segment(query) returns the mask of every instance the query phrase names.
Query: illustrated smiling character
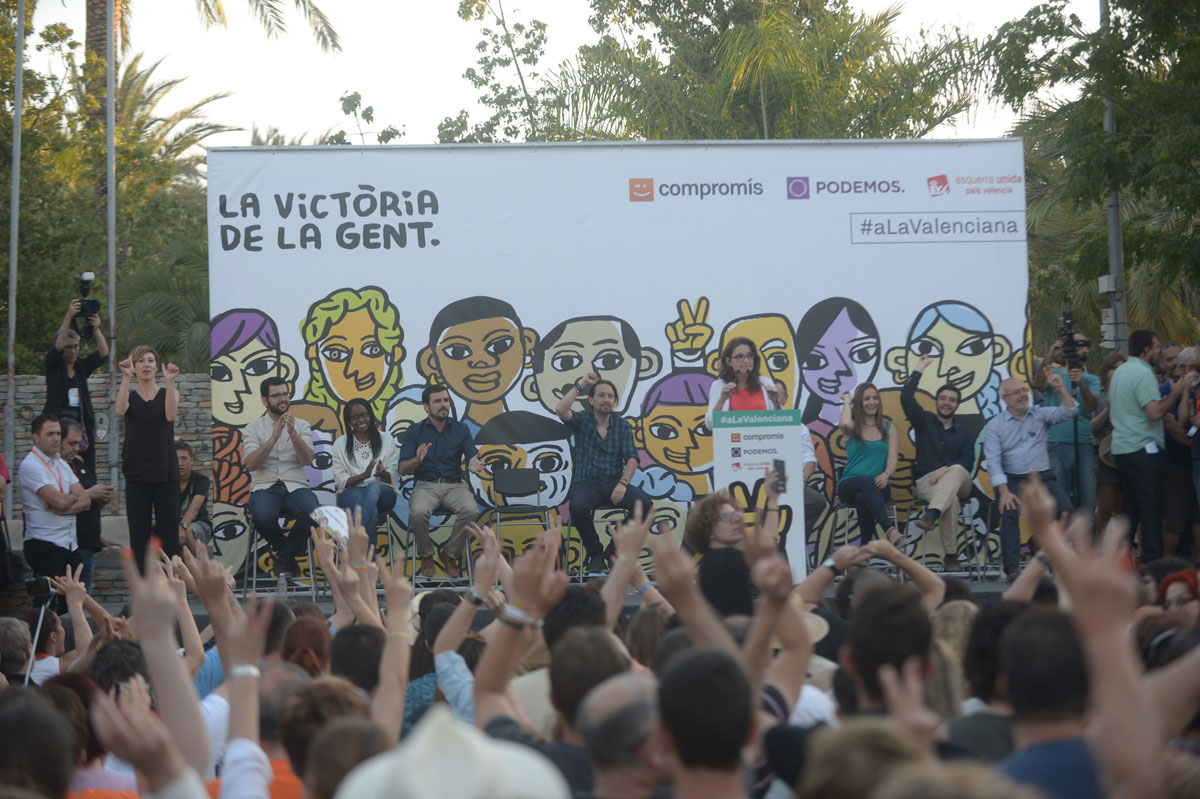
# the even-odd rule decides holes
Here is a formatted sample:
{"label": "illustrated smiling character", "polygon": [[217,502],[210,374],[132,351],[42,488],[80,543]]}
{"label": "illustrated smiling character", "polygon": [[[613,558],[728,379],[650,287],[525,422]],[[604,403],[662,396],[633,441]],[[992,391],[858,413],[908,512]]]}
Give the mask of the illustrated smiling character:
{"label": "illustrated smiling character", "polygon": [[537,332],[522,326],[514,308],[509,303],[490,297],[472,297],[453,302],[440,310],[432,322],[428,344],[417,356],[417,370],[430,383],[447,386],[450,391],[464,400],[463,421],[470,424],[474,433],[494,417],[507,410],[503,398],[517,383],[538,341]]}
{"label": "illustrated smiling character", "polygon": [[644,202],[653,200],[654,192],[654,183],[652,178],[631,178],[629,181],[629,193],[631,202]]}

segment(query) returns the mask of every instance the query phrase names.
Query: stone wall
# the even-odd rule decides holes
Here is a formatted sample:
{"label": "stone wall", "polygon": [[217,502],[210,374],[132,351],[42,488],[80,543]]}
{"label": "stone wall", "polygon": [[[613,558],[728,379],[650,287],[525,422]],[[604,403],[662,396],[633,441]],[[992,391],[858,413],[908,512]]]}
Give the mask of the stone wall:
{"label": "stone wall", "polygon": [[[210,378],[207,374],[181,374],[176,382],[180,393],[180,405],[175,427],[176,438],[187,441],[195,450],[198,463],[197,470],[211,475],[212,438]],[[20,375],[15,378],[16,434],[15,463],[9,464],[14,480],[16,467],[29,451],[31,444],[30,422],[42,411],[45,395],[44,377],[40,375]],[[102,417],[107,417],[109,431],[116,418],[109,412],[108,377],[107,371],[91,375],[89,386],[98,428],[103,428]],[[109,481],[108,456],[108,441],[98,443],[96,455],[98,477],[104,481]],[[106,514],[123,515],[123,500],[106,508]],[[0,396],[7,396],[7,379],[0,375]],[[119,481],[120,443],[118,438],[117,460]],[[19,506],[19,498],[14,493],[14,512]]]}

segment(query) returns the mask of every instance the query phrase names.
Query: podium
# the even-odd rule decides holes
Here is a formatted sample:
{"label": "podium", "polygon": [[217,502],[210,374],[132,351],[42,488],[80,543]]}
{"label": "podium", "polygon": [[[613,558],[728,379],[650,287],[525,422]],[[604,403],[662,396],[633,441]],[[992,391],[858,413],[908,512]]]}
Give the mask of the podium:
{"label": "podium", "polygon": [[[775,460],[783,460],[786,468],[788,489],[780,497],[780,506],[789,506],[791,517],[785,549],[795,583],[807,577],[807,542],[805,533],[801,434],[803,430],[800,409],[746,411],[715,411],[713,418],[714,486],[718,488],[730,487],[739,482],[746,490],[745,496],[753,498],[755,488]],[[797,502],[788,503],[789,496],[799,497]]]}

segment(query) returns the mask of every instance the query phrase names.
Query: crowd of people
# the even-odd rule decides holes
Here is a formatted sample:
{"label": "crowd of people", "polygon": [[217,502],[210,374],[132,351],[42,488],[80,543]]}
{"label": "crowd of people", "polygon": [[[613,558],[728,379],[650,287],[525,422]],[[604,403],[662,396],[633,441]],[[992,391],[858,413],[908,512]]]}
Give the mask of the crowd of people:
{"label": "crowd of people", "polygon": [[[1004,410],[987,425],[983,449],[1001,506],[1003,557],[1011,582],[1000,599],[980,597],[950,573],[959,556],[947,547],[943,574],[912,558],[886,503],[898,435],[870,383],[844,397],[839,426],[849,442],[837,494],[879,533],[837,549],[797,584],[779,544],[781,475],[765,473],[761,506],[749,511],[722,489],[695,503],[687,518],[683,549],[651,531],[650,499],[629,481],[637,462],[628,423],[615,410],[617,387],[591,373],[565,389],[556,413],[574,432],[578,477],[570,498],[573,519],[605,505],[629,510],[605,551],[594,529],[582,535],[592,581],[573,581],[565,569],[562,523],[553,515],[534,545],[510,562],[490,528],[479,525],[463,472],[484,469],[466,428],[450,417],[447,391],[429,386],[421,397],[428,418],[412,426],[398,446],[382,434],[369,402],[349,401],[333,452],[338,501],[349,517],[347,536],[328,536],[310,514],[318,506],[303,469],[314,458],[310,426],[289,414],[290,385],[278,377],[262,382],[263,415],[244,430],[252,521],[285,572],[308,545],[330,589],[332,614],[313,603],[255,595],[209,553],[208,480],[195,471],[192,447],[174,439],[178,371],[143,346],[124,359],[117,413],[126,417],[125,462],[131,546],[121,551],[130,604],[113,614],[89,595],[90,553],[110,544],[100,537],[99,509],[114,496],[83,455],[95,423],[78,390],[87,370],[60,334],[62,392],[76,415],[49,407],[32,422],[33,447],[18,471],[26,528],[25,555],[65,613],[44,605],[24,618],[0,618],[0,796],[315,799],[370,797],[825,798],[1191,797],[1200,794],[1200,581],[1169,501],[1167,437],[1198,423],[1196,350],[1173,353],[1162,384],[1153,369],[1165,352],[1152,333],[1135,331],[1125,363],[1109,362],[1097,381],[1053,351],[1034,379],[1043,402],[1016,380],[1003,384]],[[973,437],[954,420],[960,394],[950,383],[937,391],[932,412],[915,401],[925,357],[905,385],[901,403],[916,442],[916,492],[927,504],[917,526],[954,542],[950,526],[969,490]],[[374,550],[375,524],[394,507],[397,479],[416,476],[411,503],[420,575],[456,571],[471,538],[477,551],[469,589],[418,592]],[[759,376],[754,342],[733,340],[710,398],[712,410],[765,410],[785,400],[779,385]],[[1110,424],[1117,498],[1087,486],[1083,414],[1092,448]],[[429,539],[428,518],[438,510],[455,515],[454,533],[440,552]],[[1037,554],[1023,566],[1015,555],[1019,527],[1031,534]],[[1093,524],[1090,502],[1108,509],[1103,528]],[[639,557],[653,550],[653,582]],[[1106,484],[1102,452],[1094,480]]]}

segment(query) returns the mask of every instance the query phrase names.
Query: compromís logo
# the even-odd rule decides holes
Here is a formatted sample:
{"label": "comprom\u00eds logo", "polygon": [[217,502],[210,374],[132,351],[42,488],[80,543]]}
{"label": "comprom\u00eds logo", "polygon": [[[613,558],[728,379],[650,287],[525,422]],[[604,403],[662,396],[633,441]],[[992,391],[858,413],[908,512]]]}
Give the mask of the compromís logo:
{"label": "comprom\u00eds logo", "polygon": [[654,199],[654,180],[651,178],[631,178],[629,181],[629,198],[630,202],[652,202]]}

